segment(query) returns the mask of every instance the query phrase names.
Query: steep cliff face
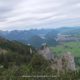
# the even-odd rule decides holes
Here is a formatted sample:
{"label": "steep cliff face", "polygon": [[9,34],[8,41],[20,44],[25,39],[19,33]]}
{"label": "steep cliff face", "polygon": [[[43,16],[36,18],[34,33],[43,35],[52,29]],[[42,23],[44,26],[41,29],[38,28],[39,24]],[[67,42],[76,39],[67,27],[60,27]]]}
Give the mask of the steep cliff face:
{"label": "steep cliff face", "polygon": [[43,46],[38,50],[38,53],[42,55],[45,59],[49,60],[53,60],[54,59],[54,55],[53,54],[47,45]]}
{"label": "steep cliff face", "polygon": [[76,69],[75,66],[74,56],[72,56],[70,52],[64,53],[65,54],[59,57],[58,56],[54,57],[54,55],[51,51],[47,45],[44,46],[42,46],[38,51],[39,54],[41,55],[46,59],[52,62],[51,65],[52,69],[56,69],[60,71],[63,70],[75,70]]}
{"label": "steep cliff face", "polygon": [[74,56],[72,56],[70,52],[66,52],[68,53],[64,53],[64,55],[60,57],[55,60],[56,62],[55,66],[56,65],[55,69],[56,68],[58,70],[69,70],[73,71],[76,70],[74,58]]}
{"label": "steep cliff face", "polygon": [[63,65],[62,63],[63,67],[64,67],[69,70],[75,70],[76,69],[75,66],[74,56],[71,56],[73,55],[69,52],[68,52],[64,54],[62,58],[62,61]]}

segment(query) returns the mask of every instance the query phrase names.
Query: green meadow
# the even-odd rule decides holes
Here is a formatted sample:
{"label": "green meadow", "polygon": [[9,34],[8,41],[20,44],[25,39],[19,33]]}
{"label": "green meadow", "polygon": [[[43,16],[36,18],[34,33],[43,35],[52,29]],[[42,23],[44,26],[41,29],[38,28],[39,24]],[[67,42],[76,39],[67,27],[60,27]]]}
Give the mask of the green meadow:
{"label": "green meadow", "polygon": [[76,57],[80,57],[80,42],[67,42],[60,44],[55,47],[50,47],[50,48],[54,54],[59,55],[61,55],[65,53],[66,52],[70,52]]}

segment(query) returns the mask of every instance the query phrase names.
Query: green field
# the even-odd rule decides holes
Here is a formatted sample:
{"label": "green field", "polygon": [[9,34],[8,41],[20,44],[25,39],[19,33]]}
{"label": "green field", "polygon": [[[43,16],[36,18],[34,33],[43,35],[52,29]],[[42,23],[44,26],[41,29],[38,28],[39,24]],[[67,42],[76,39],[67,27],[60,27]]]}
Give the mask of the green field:
{"label": "green field", "polygon": [[61,55],[65,53],[66,52],[71,52],[74,56],[79,57],[80,57],[80,42],[67,42],[62,44],[55,46],[57,47],[50,47],[50,48],[54,54],[59,55]]}

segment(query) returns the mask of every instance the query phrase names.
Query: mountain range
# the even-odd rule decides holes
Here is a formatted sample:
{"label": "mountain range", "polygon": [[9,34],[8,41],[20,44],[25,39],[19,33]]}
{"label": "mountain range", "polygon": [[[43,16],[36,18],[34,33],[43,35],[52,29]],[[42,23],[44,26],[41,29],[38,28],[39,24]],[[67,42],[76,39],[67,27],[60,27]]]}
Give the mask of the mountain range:
{"label": "mountain range", "polygon": [[67,35],[74,35],[72,36],[77,35],[79,36],[80,32],[80,27],[61,27],[63,28],[51,29],[42,29],[36,30],[38,29],[28,30],[20,30],[6,31],[0,31],[0,36],[1,36],[9,40],[15,40],[21,42],[25,43],[23,44],[28,44],[32,45],[32,46],[37,48],[41,46],[43,43],[47,43],[48,46],[54,46],[58,44],[58,40],[57,42],[56,39],[58,35],[58,34]]}

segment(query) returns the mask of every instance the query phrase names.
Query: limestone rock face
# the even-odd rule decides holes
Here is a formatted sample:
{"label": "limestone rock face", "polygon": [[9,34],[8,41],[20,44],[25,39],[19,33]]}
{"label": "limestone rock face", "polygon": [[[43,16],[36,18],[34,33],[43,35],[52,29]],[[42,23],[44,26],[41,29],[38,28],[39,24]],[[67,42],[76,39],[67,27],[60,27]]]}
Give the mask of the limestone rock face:
{"label": "limestone rock face", "polygon": [[53,54],[47,45],[45,45],[41,47],[42,48],[38,50],[38,53],[42,55],[45,59],[49,60],[53,60],[54,59],[54,55]]}
{"label": "limestone rock face", "polygon": [[59,71],[65,70],[69,70],[73,71],[76,70],[75,65],[74,56],[72,56],[70,52],[64,53],[64,55],[62,56],[58,56],[54,57],[54,55],[51,51],[47,45],[45,45],[41,47],[38,51],[39,54],[41,55],[47,60],[51,61],[52,65],[51,63],[51,68],[54,69],[55,69]]}
{"label": "limestone rock face", "polygon": [[76,69],[75,66],[74,56],[72,56],[70,52],[68,52],[64,54],[62,58],[62,64],[63,62],[62,66],[63,64],[63,68],[65,68],[69,70],[75,70]]}
{"label": "limestone rock face", "polygon": [[62,69],[62,59],[61,58],[57,58],[56,63],[56,67],[55,68],[59,71],[63,70]]}
{"label": "limestone rock face", "polygon": [[54,58],[55,64],[54,62],[55,69],[59,70],[57,71],[69,70],[73,71],[76,70],[74,58],[74,56],[72,56],[70,52],[67,52],[66,54],[65,52],[63,56]]}

